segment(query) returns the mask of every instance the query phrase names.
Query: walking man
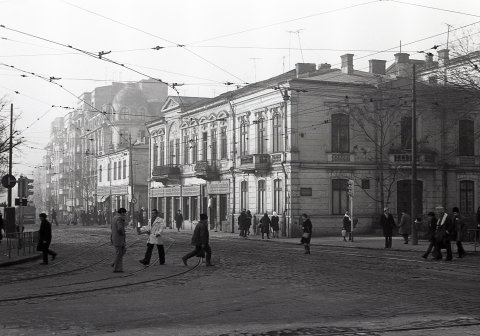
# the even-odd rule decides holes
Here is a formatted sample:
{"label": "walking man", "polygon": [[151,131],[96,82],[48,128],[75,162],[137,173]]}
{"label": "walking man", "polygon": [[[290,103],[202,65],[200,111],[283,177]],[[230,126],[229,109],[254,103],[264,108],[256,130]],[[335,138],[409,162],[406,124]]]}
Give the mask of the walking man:
{"label": "walking man", "polygon": [[39,247],[42,252],[43,257],[43,261],[40,265],[48,265],[48,255],[52,255],[52,262],[56,258],[57,254],[55,251],[49,249],[50,243],[51,245],[52,236],[51,223],[47,219],[47,215],[44,213],[40,213],[39,217],[41,221],[39,232]]}
{"label": "walking man", "polygon": [[446,261],[451,261],[452,257],[451,240],[454,233],[454,224],[451,216],[446,213],[443,206],[438,206],[435,208],[437,215],[437,225],[435,233],[435,237],[437,256],[434,258],[439,260],[442,259],[441,249],[444,248],[447,250],[447,254]]}
{"label": "walking man", "polygon": [[53,207],[51,213],[52,223],[54,223],[57,227],[58,225],[57,216],[56,212],[54,208]]}
{"label": "walking man", "polygon": [[179,233],[182,227],[183,221],[183,216],[181,212],[181,210],[178,210],[176,214],[174,219],[176,224],[176,227]]}
{"label": "walking man", "polygon": [[111,241],[115,249],[115,260],[112,265],[114,268],[114,273],[123,272],[123,257],[126,252],[126,236],[125,227],[126,223],[125,219],[127,210],[124,208],[119,208],[115,216],[112,221],[111,228]]}
{"label": "walking man", "polygon": [[410,216],[406,213],[406,210],[402,210],[401,217],[399,225],[399,234],[403,237],[404,241],[404,244],[408,244],[409,240],[409,236],[411,232],[411,220]]}
{"label": "walking man", "polygon": [[381,216],[380,222],[383,232],[383,234],[385,238],[385,248],[391,248],[392,246],[392,242],[393,228],[396,226],[395,221],[392,214],[390,213],[388,207],[384,208],[384,212]]}
{"label": "walking man", "polygon": [[165,265],[165,256],[164,243],[162,235],[165,228],[166,228],[165,223],[163,218],[163,214],[159,215],[157,209],[153,209],[151,212],[151,221],[149,225],[142,227],[142,231],[147,233],[149,236],[147,242],[147,249],[145,255],[143,259],[138,262],[146,266],[149,265],[152,254],[153,249],[156,244],[159,256],[159,261],[160,265]]}
{"label": "walking man", "polygon": [[456,234],[456,242],[457,248],[458,258],[463,258],[466,254],[465,250],[464,250],[462,242],[464,238],[466,229],[466,225],[461,216],[460,217],[459,208],[455,206],[452,210],[454,223]]}
{"label": "walking man", "polygon": [[200,220],[195,227],[191,241],[191,244],[195,246],[194,250],[182,257],[183,264],[187,267],[187,260],[192,257],[196,256],[201,257],[205,254],[206,260],[206,266],[214,266],[211,262],[211,257],[212,253],[209,244],[208,218],[207,214],[200,214]]}

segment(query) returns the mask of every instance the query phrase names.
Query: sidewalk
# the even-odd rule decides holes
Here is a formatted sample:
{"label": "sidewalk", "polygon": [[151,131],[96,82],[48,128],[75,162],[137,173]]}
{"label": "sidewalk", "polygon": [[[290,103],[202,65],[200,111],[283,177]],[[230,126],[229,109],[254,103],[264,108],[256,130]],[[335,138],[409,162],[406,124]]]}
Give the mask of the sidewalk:
{"label": "sidewalk", "polygon": [[[355,249],[367,249],[384,250],[384,238],[381,236],[367,236],[363,235],[354,237],[354,241],[343,241],[343,238],[339,236],[317,237],[311,238],[311,246],[328,246],[343,247]],[[35,260],[41,259],[41,253],[34,251],[24,254],[21,249],[17,255],[17,250],[12,250],[10,257],[5,254],[5,246],[0,246],[0,267],[5,267]],[[419,240],[417,245],[412,245],[411,241],[407,244],[403,244],[403,237],[393,237],[393,241],[391,251],[408,251],[422,253],[427,249],[429,242],[424,240]],[[299,244],[301,238],[293,238],[281,237],[277,238],[264,239],[264,243],[274,243]],[[211,238],[222,238],[243,239],[236,233],[220,232],[210,231]],[[464,242],[463,244],[466,251],[470,256],[476,256],[480,255],[480,246],[477,242],[476,253],[474,244],[470,242]],[[67,233],[62,230],[57,230],[55,239],[61,239]],[[261,235],[250,235],[246,240],[251,240],[262,241]],[[106,227],[82,227],[85,228],[90,228],[94,230],[110,229]],[[181,231],[181,234],[191,235],[191,230]],[[452,242],[452,250],[455,254],[456,248],[455,242]],[[5,240],[0,244],[6,244]]]}

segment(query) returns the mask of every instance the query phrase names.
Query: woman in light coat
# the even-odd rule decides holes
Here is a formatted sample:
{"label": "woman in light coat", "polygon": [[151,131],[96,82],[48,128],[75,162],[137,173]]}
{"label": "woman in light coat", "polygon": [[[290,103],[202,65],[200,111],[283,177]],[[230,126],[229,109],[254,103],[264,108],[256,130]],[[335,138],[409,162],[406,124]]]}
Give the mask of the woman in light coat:
{"label": "woman in light coat", "polygon": [[141,231],[148,234],[147,247],[144,258],[141,260],[139,262],[146,266],[149,265],[153,249],[156,244],[158,251],[159,255],[159,259],[160,265],[165,264],[165,256],[164,243],[162,235],[165,228],[166,228],[164,219],[163,218],[163,214],[158,215],[158,211],[154,208],[151,213],[151,219],[150,224],[141,228]]}

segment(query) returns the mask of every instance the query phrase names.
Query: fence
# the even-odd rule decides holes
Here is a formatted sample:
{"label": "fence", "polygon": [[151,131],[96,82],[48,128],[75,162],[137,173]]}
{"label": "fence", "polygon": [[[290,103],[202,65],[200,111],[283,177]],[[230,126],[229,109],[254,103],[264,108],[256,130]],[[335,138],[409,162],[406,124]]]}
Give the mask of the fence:
{"label": "fence", "polygon": [[27,255],[37,253],[36,248],[38,240],[38,231],[34,231],[36,232],[10,233],[9,233],[3,237],[3,239],[0,245],[0,254],[9,258],[16,256]]}

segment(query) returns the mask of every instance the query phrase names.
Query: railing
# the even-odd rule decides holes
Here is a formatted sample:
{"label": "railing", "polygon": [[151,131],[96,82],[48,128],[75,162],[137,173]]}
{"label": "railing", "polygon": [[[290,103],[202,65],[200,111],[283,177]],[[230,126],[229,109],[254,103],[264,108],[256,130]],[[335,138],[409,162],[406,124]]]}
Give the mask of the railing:
{"label": "railing", "polygon": [[13,233],[7,233],[0,244],[0,253],[2,257],[5,256],[9,257],[16,256],[33,254],[37,253],[36,248],[38,241],[38,231],[33,232]]}
{"label": "railing", "polygon": [[240,166],[239,168],[245,171],[265,171],[271,168],[270,167],[271,162],[270,160],[271,158],[269,154],[254,154],[252,155],[248,155],[240,157]]}
{"label": "railing", "polygon": [[[395,154],[390,154],[390,162],[404,164],[411,164],[412,160],[412,154],[410,153],[399,153]],[[417,158],[417,163],[435,163],[436,157],[437,156],[433,153],[418,153]]]}

